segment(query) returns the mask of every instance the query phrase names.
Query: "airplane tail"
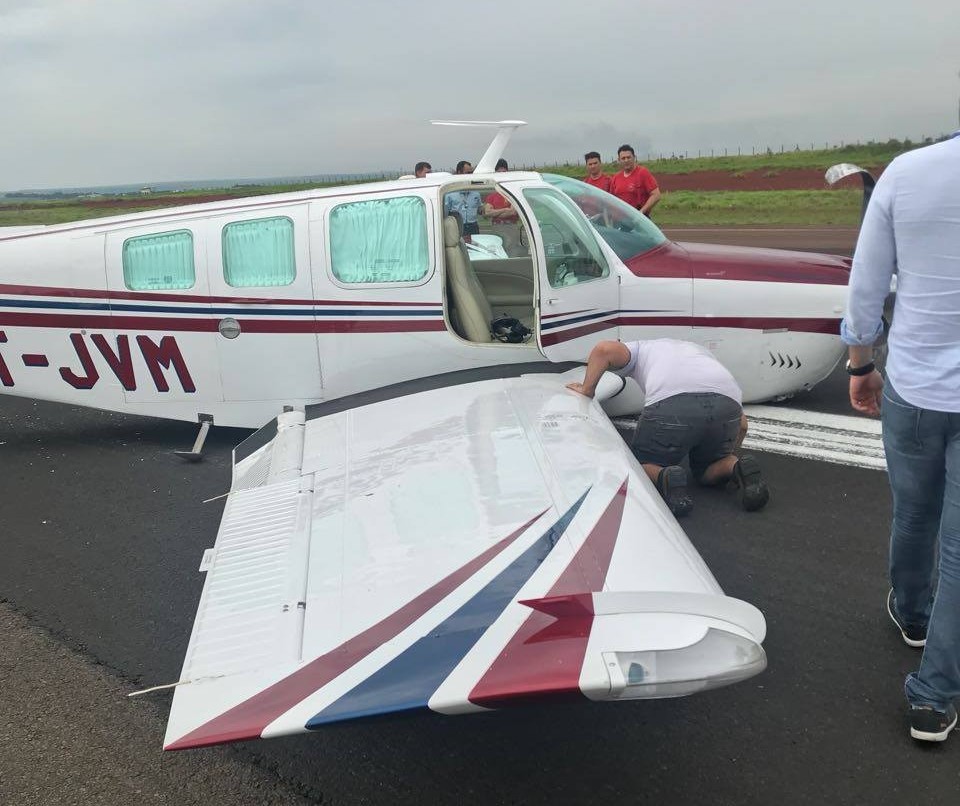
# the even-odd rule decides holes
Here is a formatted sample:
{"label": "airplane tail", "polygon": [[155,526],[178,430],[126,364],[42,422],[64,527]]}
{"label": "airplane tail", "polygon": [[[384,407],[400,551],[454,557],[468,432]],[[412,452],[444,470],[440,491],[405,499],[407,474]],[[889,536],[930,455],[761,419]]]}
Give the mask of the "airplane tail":
{"label": "airplane tail", "polygon": [[431,120],[432,124],[437,125],[490,128],[497,128],[497,133],[473,171],[477,174],[493,173],[497,162],[501,157],[515,130],[521,126],[526,125],[525,121],[512,120],[496,121],[471,121]]}

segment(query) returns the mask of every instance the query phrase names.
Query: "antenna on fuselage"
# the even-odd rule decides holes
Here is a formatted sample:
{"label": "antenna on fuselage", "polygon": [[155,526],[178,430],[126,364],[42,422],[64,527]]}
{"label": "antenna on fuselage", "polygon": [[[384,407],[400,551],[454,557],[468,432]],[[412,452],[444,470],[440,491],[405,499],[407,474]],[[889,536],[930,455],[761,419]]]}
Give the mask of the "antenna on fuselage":
{"label": "antenna on fuselage", "polygon": [[496,164],[501,157],[514,131],[521,126],[526,125],[525,121],[506,120],[502,121],[463,121],[431,120],[431,124],[438,125],[488,128],[494,127],[498,129],[494,138],[475,167],[473,172],[478,174],[487,173],[494,173]]}

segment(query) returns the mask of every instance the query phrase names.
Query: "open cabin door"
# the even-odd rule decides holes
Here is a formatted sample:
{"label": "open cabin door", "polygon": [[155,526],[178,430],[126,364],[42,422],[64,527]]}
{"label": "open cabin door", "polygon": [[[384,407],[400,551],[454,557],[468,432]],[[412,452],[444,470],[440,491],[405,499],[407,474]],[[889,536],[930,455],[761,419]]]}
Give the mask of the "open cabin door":
{"label": "open cabin door", "polygon": [[592,346],[602,339],[617,339],[619,334],[619,278],[607,259],[593,230],[581,211],[568,196],[552,188],[528,185],[519,192],[530,215],[539,279],[538,313],[536,334],[541,351],[552,361],[586,361]]}

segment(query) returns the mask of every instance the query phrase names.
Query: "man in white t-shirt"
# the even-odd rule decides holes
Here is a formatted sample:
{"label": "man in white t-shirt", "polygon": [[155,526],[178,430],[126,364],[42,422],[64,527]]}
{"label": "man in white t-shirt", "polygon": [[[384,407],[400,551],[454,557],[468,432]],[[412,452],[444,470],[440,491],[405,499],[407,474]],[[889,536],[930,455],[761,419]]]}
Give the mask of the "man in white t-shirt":
{"label": "man in white t-shirt", "polygon": [[688,513],[694,505],[687,492],[686,472],[678,465],[689,454],[691,470],[699,483],[710,486],[733,481],[739,489],[742,507],[749,511],[759,510],[768,502],[769,493],[756,460],[748,456],[738,458],[735,453],[746,433],[747,422],[742,410],[740,388],[730,373],[708,350],[695,343],[669,339],[629,342],[601,341],[590,352],[583,382],[567,384],[571,390],[592,398],[602,374],[608,369],[633,378],[644,392],[645,401],[632,446],[634,453],[674,514],[680,516]]}

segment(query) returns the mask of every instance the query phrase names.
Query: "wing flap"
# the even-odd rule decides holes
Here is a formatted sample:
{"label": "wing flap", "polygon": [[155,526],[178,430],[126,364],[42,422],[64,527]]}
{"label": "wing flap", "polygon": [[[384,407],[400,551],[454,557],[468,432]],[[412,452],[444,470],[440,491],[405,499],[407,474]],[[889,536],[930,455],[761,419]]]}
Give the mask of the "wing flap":
{"label": "wing flap", "polygon": [[298,479],[237,492],[229,498],[203,592],[181,679],[219,677],[286,661],[298,661],[302,626],[302,590],[298,596],[291,583],[296,576],[295,569],[306,562],[306,526],[303,509],[309,510],[309,497],[301,491],[301,483]]}

